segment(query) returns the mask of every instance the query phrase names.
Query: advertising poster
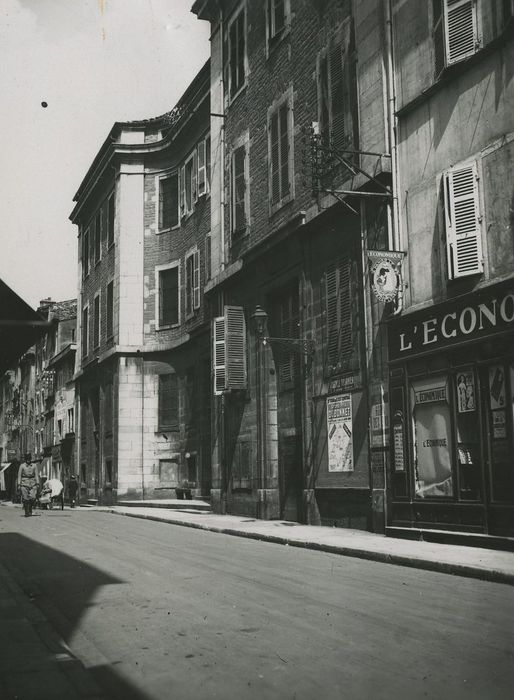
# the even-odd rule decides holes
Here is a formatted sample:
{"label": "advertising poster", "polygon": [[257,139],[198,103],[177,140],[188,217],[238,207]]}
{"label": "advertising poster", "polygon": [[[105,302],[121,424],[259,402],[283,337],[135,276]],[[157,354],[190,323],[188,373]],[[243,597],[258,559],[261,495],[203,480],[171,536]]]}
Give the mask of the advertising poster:
{"label": "advertising poster", "polygon": [[490,404],[491,410],[495,410],[505,408],[506,403],[505,392],[505,380],[503,367],[498,365],[489,368],[489,382]]}
{"label": "advertising poster", "polygon": [[381,384],[372,386],[371,399],[371,447],[386,447],[389,443],[389,407],[387,399],[387,394],[383,391],[383,386]]}
{"label": "advertising poster", "polygon": [[328,472],[346,472],[353,471],[354,467],[353,462],[353,444],[352,435],[353,431],[352,420],[352,398],[351,394],[346,394],[327,397],[327,426],[328,448]]}
{"label": "advertising poster", "polygon": [[456,377],[457,387],[457,398],[458,412],[463,413],[475,411],[476,407],[475,389],[473,372],[466,370],[458,373]]}

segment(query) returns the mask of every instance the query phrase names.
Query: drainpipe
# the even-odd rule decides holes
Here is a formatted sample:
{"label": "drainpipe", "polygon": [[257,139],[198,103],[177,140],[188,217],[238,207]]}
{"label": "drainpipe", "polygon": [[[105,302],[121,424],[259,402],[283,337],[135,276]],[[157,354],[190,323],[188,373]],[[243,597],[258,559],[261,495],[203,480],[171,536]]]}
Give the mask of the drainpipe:
{"label": "drainpipe", "polygon": [[[392,187],[392,202],[388,210],[388,241],[391,251],[402,251],[402,241],[401,222],[399,212],[399,176],[397,142],[397,120],[395,112],[396,102],[396,92],[395,88],[393,50],[394,45],[392,19],[391,0],[387,0],[384,5],[385,19],[385,41],[386,63],[387,97],[387,119],[388,123],[387,134],[389,150],[391,155]],[[392,315],[399,315],[403,309],[403,280],[400,281],[397,306]]]}

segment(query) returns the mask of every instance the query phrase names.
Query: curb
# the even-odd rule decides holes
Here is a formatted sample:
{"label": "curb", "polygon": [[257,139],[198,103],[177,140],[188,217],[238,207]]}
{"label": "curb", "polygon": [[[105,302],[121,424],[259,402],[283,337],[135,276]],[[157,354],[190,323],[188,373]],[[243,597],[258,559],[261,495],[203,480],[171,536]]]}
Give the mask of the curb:
{"label": "curb", "polygon": [[385,563],[475,579],[514,586],[514,575],[497,569],[487,569],[465,564],[443,562],[417,557],[391,553],[373,551],[360,548],[347,547],[340,545],[333,545],[316,542],[293,540],[281,536],[252,532],[246,532],[228,527],[219,527],[197,523],[162,518],[152,515],[121,512],[109,508],[106,512],[122,516],[147,520],[234,536],[318,551]]}

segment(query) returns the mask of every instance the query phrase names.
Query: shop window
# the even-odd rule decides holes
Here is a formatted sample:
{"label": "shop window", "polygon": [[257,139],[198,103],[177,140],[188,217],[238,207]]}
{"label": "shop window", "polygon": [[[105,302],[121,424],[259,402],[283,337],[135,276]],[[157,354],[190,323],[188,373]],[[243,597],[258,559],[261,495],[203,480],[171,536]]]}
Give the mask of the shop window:
{"label": "shop window", "polygon": [[417,498],[452,497],[454,492],[452,470],[452,450],[451,415],[448,377],[444,374],[428,378],[411,381],[411,409],[412,413],[415,484],[415,494]]}
{"label": "shop window", "polygon": [[447,254],[448,262],[448,275],[450,280],[483,272],[483,264],[481,234],[481,221],[478,184],[478,171],[476,161],[467,164],[458,166],[443,173]]}
{"label": "shop window", "polygon": [[472,368],[458,370],[455,376],[456,418],[457,460],[458,468],[459,496],[461,500],[478,500],[481,495],[480,442],[480,426],[478,414],[478,400],[475,375]]}
{"label": "shop window", "polygon": [[514,469],[512,456],[514,452],[513,446],[514,420],[513,392],[514,384],[514,366],[506,366],[502,363],[489,366],[486,370],[486,378],[488,390],[488,422],[489,448],[491,471],[490,477],[493,501],[499,502],[514,501]]}
{"label": "shop window", "polygon": [[480,47],[478,28],[477,0],[433,0],[433,31],[435,62],[435,73],[437,78],[445,67],[450,66],[468,58],[478,51]]}

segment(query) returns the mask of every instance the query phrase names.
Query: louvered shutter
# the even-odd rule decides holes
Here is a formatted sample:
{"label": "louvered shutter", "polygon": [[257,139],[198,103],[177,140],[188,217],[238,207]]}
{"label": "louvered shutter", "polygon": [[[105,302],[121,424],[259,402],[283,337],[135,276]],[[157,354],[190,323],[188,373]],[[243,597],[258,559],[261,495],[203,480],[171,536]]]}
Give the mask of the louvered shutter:
{"label": "louvered shutter", "polygon": [[197,182],[198,196],[202,196],[206,191],[206,143],[203,139],[197,146],[198,177]]}
{"label": "louvered shutter", "polygon": [[198,250],[193,253],[193,308],[197,310],[200,306],[200,254]]}
{"label": "louvered shutter", "polygon": [[287,102],[280,107],[279,112],[280,149],[280,199],[284,198],[290,192],[289,162],[289,107]]}
{"label": "louvered shutter", "polygon": [[274,204],[280,200],[280,185],[279,162],[279,124],[278,113],[276,112],[271,116],[270,135],[270,154],[271,162],[270,166],[271,172],[271,203]]}
{"label": "louvered shutter", "polygon": [[331,115],[331,144],[333,148],[340,149],[344,149],[346,142],[345,103],[345,93],[344,80],[345,76],[344,65],[344,54],[341,39],[338,35],[333,41],[328,55],[330,75],[330,93]]}
{"label": "louvered shutter", "polygon": [[341,369],[350,361],[352,350],[352,310],[351,277],[351,262],[347,258],[333,265],[326,272],[326,300],[328,337],[327,342],[327,360],[330,367]]}
{"label": "louvered shutter", "polygon": [[445,180],[444,187],[446,231],[449,275],[451,279],[483,272],[479,200],[477,163],[473,163],[447,171],[444,176]]}
{"label": "louvered shutter", "polygon": [[445,18],[445,37],[446,59],[447,65],[451,65],[468,57],[476,52],[478,45],[478,40],[477,21],[475,0],[445,0],[444,4]]}
{"label": "louvered shutter", "polygon": [[246,226],[246,188],[245,165],[245,145],[238,147],[233,153],[232,158],[232,231],[236,232],[244,230]]}
{"label": "louvered shutter", "polygon": [[246,331],[244,315],[242,307],[232,306],[226,306],[225,309],[226,369],[226,384],[228,389],[242,389],[246,388]]}
{"label": "louvered shutter", "polygon": [[214,395],[221,395],[226,388],[225,353],[225,316],[214,318],[213,325],[213,359],[214,381]]}

